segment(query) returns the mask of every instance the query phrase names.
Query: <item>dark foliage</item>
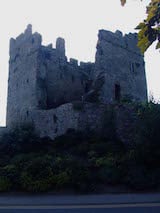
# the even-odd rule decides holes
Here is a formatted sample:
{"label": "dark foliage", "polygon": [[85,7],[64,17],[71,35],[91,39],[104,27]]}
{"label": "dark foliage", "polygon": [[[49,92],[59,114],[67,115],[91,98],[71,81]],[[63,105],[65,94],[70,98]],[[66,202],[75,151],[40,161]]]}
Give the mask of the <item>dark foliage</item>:
{"label": "dark foliage", "polygon": [[[130,148],[126,148],[125,145],[116,139],[115,131],[113,130],[111,135],[98,135],[93,132],[84,133],[75,131],[71,129],[64,135],[57,138],[53,141],[47,138],[41,139],[36,136],[32,127],[24,127],[16,129],[2,136],[0,140],[0,191],[9,191],[13,190],[34,192],[39,192],[72,189],[80,193],[97,192],[99,189],[99,185],[115,185],[123,184],[133,190],[144,190],[157,189],[160,185],[160,134],[159,130],[160,122],[160,107],[158,104],[150,103],[144,105],[140,105],[136,108],[139,118],[139,122],[137,126],[137,135],[135,135],[135,144]],[[113,125],[105,123],[107,125]],[[106,114],[111,115],[112,113]]]}

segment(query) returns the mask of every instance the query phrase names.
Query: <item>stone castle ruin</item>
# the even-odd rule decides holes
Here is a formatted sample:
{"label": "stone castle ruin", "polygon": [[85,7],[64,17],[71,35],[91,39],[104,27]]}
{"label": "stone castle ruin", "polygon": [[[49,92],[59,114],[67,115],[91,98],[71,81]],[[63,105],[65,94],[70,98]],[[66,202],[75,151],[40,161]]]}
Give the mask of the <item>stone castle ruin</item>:
{"label": "stone castle ruin", "polygon": [[[69,129],[82,130],[87,128],[96,129],[100,128],[103,115],[107,104],[111,104],[126,100],[141,102],[147,101],[147,91],[144,60],[137,45],[137,34],[130,34],[123,36],[119,30],[114,33],[104,30],[99,31],[95,63],[87,63],[81,62],[79,66],[76,59],[68,60],[65,54],[65,42],[63,38],[58,38],[56,42],[56,48],[53,48],[51,44],[47,46],[42,46],[42,36],[38,33],[32,33],[32,26],[28,25],[26,31],[14,39],[10,39],[10,55],[9,68],[8,91],[7,114],[7,127],[10,129],[17,125],[32,123],[41,137],[48,136],[53,139],[57,136],[64,134]],[[74,103],[83,103],[83,110],[75,110]]]}

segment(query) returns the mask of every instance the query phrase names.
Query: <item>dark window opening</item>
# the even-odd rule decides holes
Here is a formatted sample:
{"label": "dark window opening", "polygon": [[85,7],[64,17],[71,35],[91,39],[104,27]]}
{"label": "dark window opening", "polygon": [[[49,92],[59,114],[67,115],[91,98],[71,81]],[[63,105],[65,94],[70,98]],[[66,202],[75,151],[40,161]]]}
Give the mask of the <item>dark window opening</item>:
{"label": "dark window opening", "polygon": [[134,72],[135,71],[134,67],[134,63],[131,63],[131,72]]}
{"label": "dark window opening", "polygon": [[85,85],[85,93],[88,93],[89,92],[90,84],[87,82]]}
{"label": "dark window opening", "polygon": [[121,95],[121,88],[119,84],[115,84],[115,99],[116,101],[120,101]]}
{"label": "dark window opening", "polygon": [[29,79],[27,79],[26,82],[29,83]]}
{"label": "dark window opening", "polygon": [[56,117],[58,116],[54,115],[53,116],[54,123],[57,123],[58,118]]}
{"label": "dark window opening", "polygon": [[72,76],[72,84],[75,80],[75,79],[73,75]]}
{"label": "dark window opening", "polygon": [[33,37],[32,39],[32,43],[33,45],[35,41]]}
{"label": "dark window opening", "polygon": [[58,132],[58,128],[56,127],[54,132],[57,133]]}
{"label": "dark window opening", "polygon": [[28,109],[26,112],[27,118],[29,114],[29,113]]}

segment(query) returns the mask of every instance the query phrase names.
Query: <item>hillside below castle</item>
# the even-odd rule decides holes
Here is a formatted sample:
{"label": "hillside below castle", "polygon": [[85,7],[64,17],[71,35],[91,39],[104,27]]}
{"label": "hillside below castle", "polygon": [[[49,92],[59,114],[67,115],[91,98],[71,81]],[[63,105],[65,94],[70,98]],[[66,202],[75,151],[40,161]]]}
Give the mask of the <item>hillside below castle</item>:
{"label": "hillside below castle", "polygon": [[[135,102],[143,102],[147,101],[147,90],[145,72],[145,66],[144,59],[137,45],[137,34],[122,35],[119,30],[114,33],[104,30],[100,30],[98,35],[97,50],[95,58],[95,63],[87,63],[81,62],[79,66],[76,59],[68,60],[65,53],[65,42],[63,38],[57,38],[56,45],[54,49],[51,44],[47,46],[42,46],[42,36],[38,33],[32,33],[32,26],[28,25],[26,31],[14,39],[10,39],[10,50],[9,71],[8,88],[7,111],[7,128],[10,129],[18,125],[30,124],[34,125],[36,131],[42,137],[49,137],[53,139],[58,136],[63,134],[69,129],[82,130],[84,131],[88,129],[95,130],[100,132],[104,127],[104,117],[111,112],[111,105],[118,103],[124,100],[129,100]],[[117,133],[123,141],[130,141],[127,137],[120,132],[123,128],[123,122],[128,123],[134,118],[134,109],[131,114],[129,108],[118,106],[114,118]],[[128,130],[129,132],[132,128],[129,124]]]}

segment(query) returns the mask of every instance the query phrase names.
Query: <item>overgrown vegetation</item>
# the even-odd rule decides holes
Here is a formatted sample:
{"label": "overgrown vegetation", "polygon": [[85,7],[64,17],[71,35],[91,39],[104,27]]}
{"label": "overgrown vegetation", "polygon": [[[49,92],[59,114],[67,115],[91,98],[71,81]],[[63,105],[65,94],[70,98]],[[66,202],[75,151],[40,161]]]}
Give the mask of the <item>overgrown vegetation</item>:
{"label": "overgrown vegetation", "polygon": [[159,129],[160,125],[160,105],[152,103],[141,105],[137,108],[137,115],[140,119],[137,128],[137,135],[135,135],[135,143],[132,148],[128,148],[116,138],[116,135],[107,137],[107,134],[101,135],[97,135],[93,132],[83,133],[70,130],[64,135],[52,141],[48,138],[40,139],[34,133],[34,129],[30,127],[24,127],[18,128],[2,136],[0,140],[0,192],[9,191],[46,192],[44,191],[62,191],[71,189],[77,192],[85,193],[92,192],[99,192],[100,186],[107,187],[108,185],[113,186],[123,185],[133,190],[149,190],[158,189],[160,185],[160,133]]}

